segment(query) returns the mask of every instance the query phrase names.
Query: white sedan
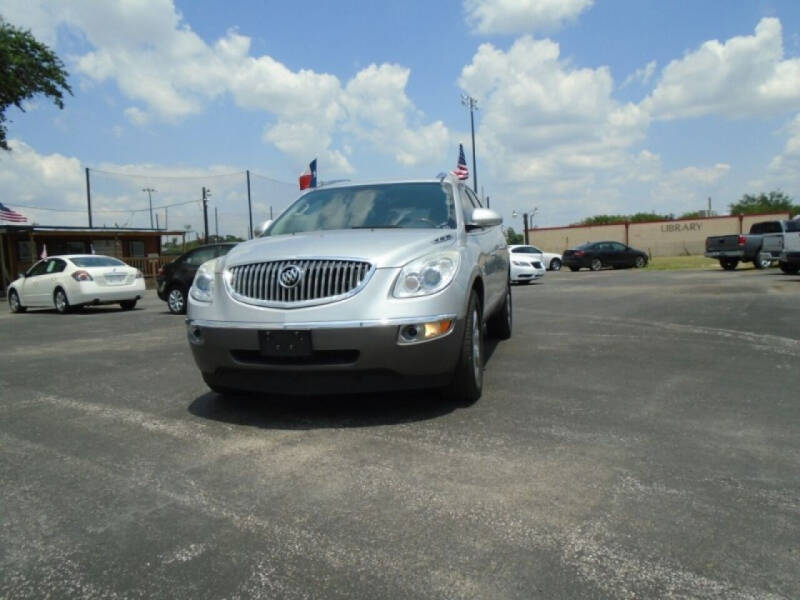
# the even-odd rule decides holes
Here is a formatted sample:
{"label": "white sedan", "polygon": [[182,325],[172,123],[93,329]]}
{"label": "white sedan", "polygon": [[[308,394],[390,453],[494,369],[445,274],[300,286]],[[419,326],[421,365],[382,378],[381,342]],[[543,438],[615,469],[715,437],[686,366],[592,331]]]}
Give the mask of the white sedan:
{"label": "white sedan", "polygon": [[138,270],[113,257],[98,255],[62,255],[45,258],[36,263],[9,286],[8,299],[11,311],[15,313],[23,312],[28,308],[54,308],[60,313],[66,313],[73,307],[88,305],[119,303],[123,310],[132,310],[145,291],[144,275]]}
{"label": "white sedan", "polygon": [[525,258],[536,258],[541,261],[546,270],[559,271],[562,265],[562,257],[560,254],[544,252],[535,246],[529,245],[511,245],[508,247],[513,259],[514,254],[525,255]]}
{"label": "white sedan", "polygon": [[524,255],[511,255],[510,259],[510,281],[513,283],[529,283],[544,276],[546,271],[541,261],[537,258]]}

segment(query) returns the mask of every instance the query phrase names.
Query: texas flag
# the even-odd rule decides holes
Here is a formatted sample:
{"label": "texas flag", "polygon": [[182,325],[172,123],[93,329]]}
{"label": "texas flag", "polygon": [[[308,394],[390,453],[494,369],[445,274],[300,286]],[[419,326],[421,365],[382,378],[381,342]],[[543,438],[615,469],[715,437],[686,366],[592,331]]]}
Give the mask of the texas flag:
{"label": "texas flag", "polygon": [[304,190],[310,188],[317,188],[317,159],[315,158],[309,165],[308,169],[299,177],[299,182],[300,190]]}

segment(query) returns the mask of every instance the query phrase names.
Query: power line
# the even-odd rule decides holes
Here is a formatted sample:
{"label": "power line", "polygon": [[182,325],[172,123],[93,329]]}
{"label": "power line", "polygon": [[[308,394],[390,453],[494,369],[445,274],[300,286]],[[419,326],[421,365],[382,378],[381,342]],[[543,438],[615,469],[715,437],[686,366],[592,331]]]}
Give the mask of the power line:
{"label": "power line", "polygon": [[129,173],[109,171],[92,168],[89,169],[93,173],[98,173],[120,177],[126,177],[148,179],[204,179],[214,177],[229,177],[239,175],[244,175],[246,171],[240,171],[225,173],[210,174],[190,175],[163,175],[147,174]]}
{"label": "power line", "polygon": [[[48,207],[42,207],[31,205],[15,203],[13,206],[23,208],[38,210],[69,213],[78,212],[83,213],[84,209],[59,209]],[[129,213],[146,212],[150,210],[148,207],[143,209],[121,209],[117,210],[111,209],[97,210],[93,210],[93,213]],[[197,203],[200,202],[197,200],[196,200],[182,202],[153,207],[153,210],[162,209],[171,207]]]}

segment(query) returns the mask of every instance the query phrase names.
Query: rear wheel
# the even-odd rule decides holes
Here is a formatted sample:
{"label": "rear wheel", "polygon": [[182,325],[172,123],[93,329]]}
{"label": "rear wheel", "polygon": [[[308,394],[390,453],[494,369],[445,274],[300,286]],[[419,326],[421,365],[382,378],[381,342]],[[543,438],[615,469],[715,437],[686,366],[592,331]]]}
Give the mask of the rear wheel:
{"label": "rear wheel", "polygon": [[70,305],[67,298],[66,294],[63,289],[57,288],[54,293],[54,304],[56,309],[58,313],[63,314],[70,312]]}
{"label": "rear wheel", "polygon": [[169,290],[167,300],[168,309],[174,314],[185,314],[186,310],[186,298],[185,293],[182,288],[178,286],[174,286]]}
{"label": "rear wheel", "polygon": [[477,293],[473,290],[470,297],[465,323],[465,327],[458,364],[454,372],[452,381],[444,391],[445,396],[450,400],[465,404],[471,404],[478,400],[482,394],[483,374],[483,329],[480,304]]}
{"label": "rear wheel", "polygon": [[782,261],[778,264],[780,268],[783,273],[792,275],[797,274],[800,270],[800,265],[791,265],[788,263]]}
{"label": "rear wheel", "polygon": [[507,287],[506,296],[502,306],[487,322],[487,333],[491,336],[502,340],[509,339],[512,334],[512,301],[510,285]]}
{"label": "rear wheel", "polygon": [[755,258],[753,262],[756,269],[765,269],[770,267],[772,262],[771,256],[767,253],[759,252]]}
{"label": "rear wheel", "polygon": [[550,270],[555,271],[560,271],[561,267],[561,260],[557,258],[553,258],[550,263]]}
{"label": "rear wheel", "polygon": [[11,289],[8,296],[9,308],[12,313],[21,313],[26,311],[26,307],[21,305],[18,294],[15,290]]}
{"label": "rear wheel", "polygon": [[732,270],[736,269],[739,261],[736,259],[720,259],[720,263],[721,267],[725,270]]}
{"label": "rear wheel", "polygon": [[602,267],[603,266],[601,261],[599,258],[595,258],[591,260],[590,265],[590,269],[593,271],[599,271]]}
{"label": "rear wheel", "polygon": [[132,300],[129,300],[121,301],[120,304],[122,310],[128,311],[134,309],[137,303],[136,299]]}

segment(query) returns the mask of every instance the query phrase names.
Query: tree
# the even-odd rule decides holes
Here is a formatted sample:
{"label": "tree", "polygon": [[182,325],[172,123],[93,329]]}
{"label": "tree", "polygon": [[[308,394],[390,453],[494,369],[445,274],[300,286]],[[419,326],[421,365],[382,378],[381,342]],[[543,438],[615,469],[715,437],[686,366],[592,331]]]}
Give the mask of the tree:
{"label": "tree", "polygon": [[508,227],[505,232],[507,244],[511,245],[516,244],[522,244],[524,240],[524,235],[515,231],[513,227]]}
{"label": "tree", "polygon": [[744,194],[738,202],[728,205],[732,214],[755,214],[764,213],[787,212],[795,213],[800,212],[800,206],[793,205],[793,199],[778,189],[767,194],[763,193],[756,195]]}
{"label": "tree", "polygon": [[636,213],[632,215],[597,215],[583,219],[582,221],[572,225],[598,225],[619,224],[627,222],[649,222],[667,220],[674,220],[674,214],[667,214],[663,215],[655,213]]}
{"label": "tree", "polygon": [[6,142],[5,111],[12,105],[24,112],[22,102],[38,94],[42,94],[51,99],[59,108],[63,110],[63,92],[72,93],[62,61],[44,44],[37,41],[29,31],[16,28],[0,18],[0,148],[10,150]]}

